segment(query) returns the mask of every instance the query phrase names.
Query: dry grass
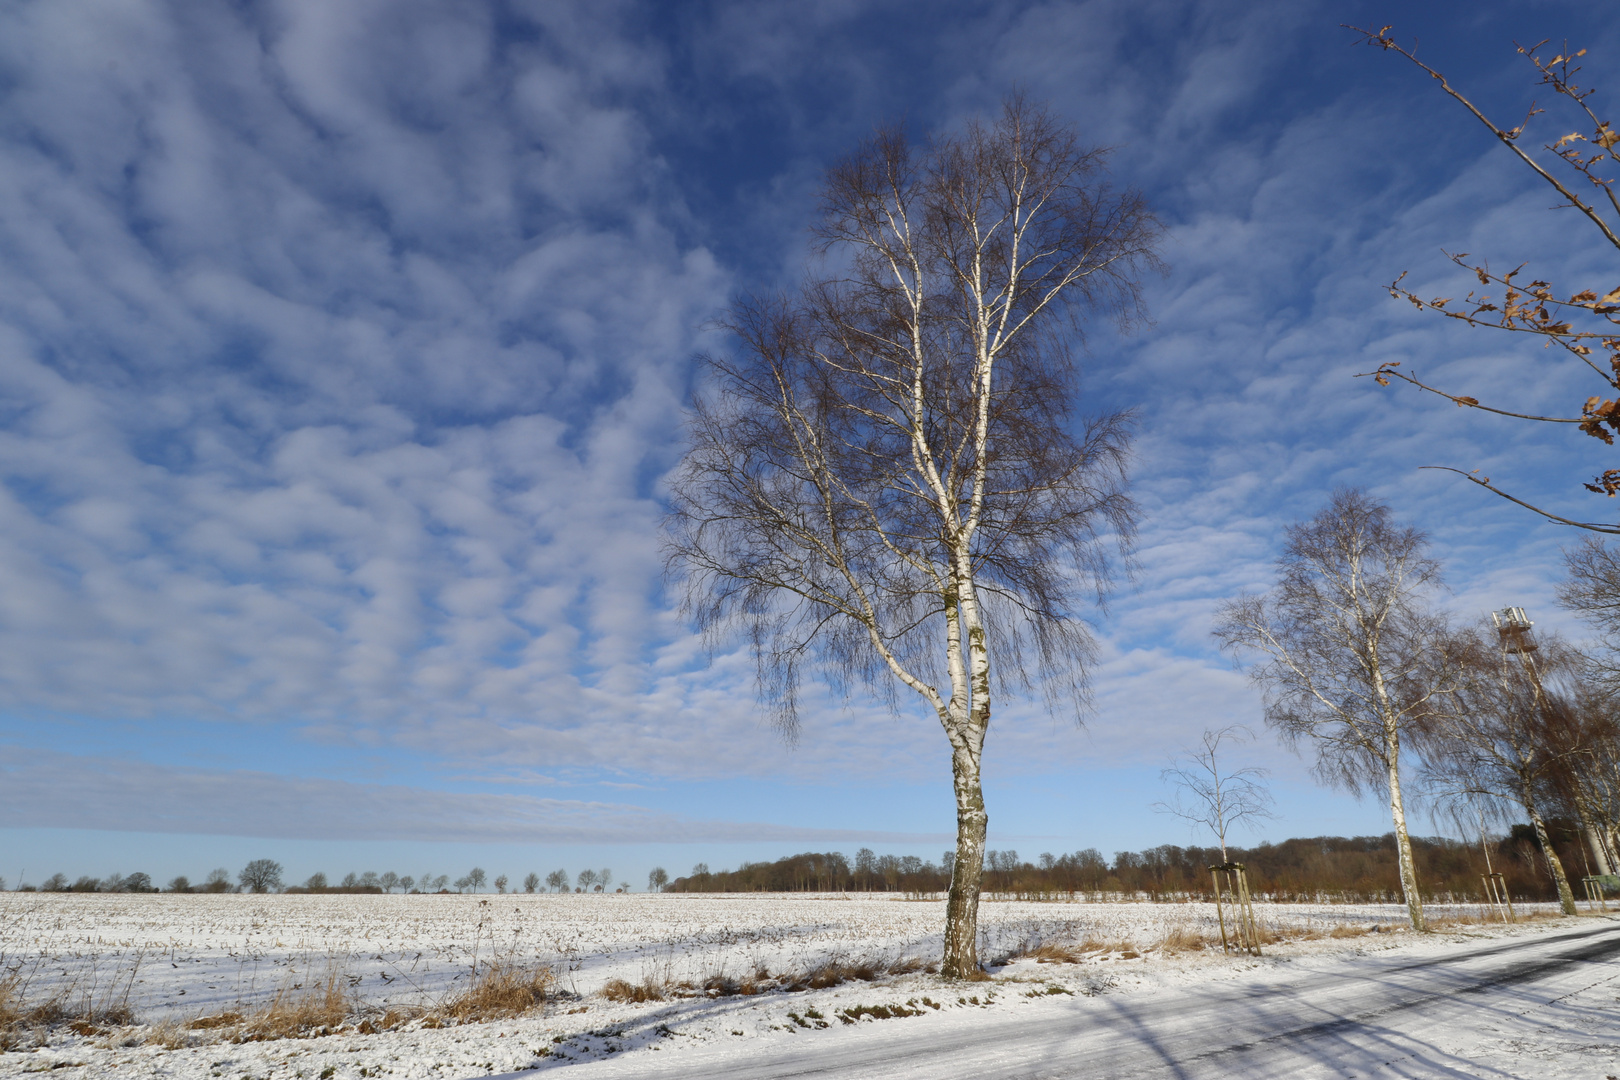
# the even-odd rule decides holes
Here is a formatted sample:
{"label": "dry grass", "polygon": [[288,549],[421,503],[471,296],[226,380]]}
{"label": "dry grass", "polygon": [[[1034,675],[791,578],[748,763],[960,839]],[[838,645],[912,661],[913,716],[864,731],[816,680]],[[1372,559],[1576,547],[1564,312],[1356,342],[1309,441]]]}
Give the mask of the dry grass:
{"label": "dry grass", "polygon": [[1324,939],[1344,940],[1382,933],[1391,933],[1399,928],[1393,924],[1363,923],[1340,923],[1327,930],[1316,926],[1305,926],[1280,930],[1273,928],[1261,927],[1260,939],[1263,944],[1275,943],[1284,944],[1291,942],[1312,941]]}
{"label": "dry grass", "polygon": [[27,1021],[27,1010],[23,1003],[17,974],[0,981],[0,1052],[9,1051],[17,1045],[23,1032],[29,1025]]}
{"label": "dry grass", "polygon": [[1333,928],[1327,935],[1330,939],[1345,939],[1363,936],[1373,933],[1380,932],[1379,927],[1375,924],[1341,924]]}
{"label": "dry grass", "polygon": [[289,987],[282,990],[262,1009],[245,1017],[232,1013],[192,1021],[197,1031],[230,1026],[232,1017],[238,1017],[238,1025],[230,1041],[245,1042],[292,1038],[312,1038],[334,1033],[345,1026],[353,1009],[341,972],[334,968],[330,970],[324,980],[304,986]]}
{"label": "dry grass", "polygon": [[1020,958],[1034,959],[1039,963],[1055,963],[1078,964],[1083,958],[1083,949],[1051,943],[1043,943],[1021,953]]}
{"label": "dry grass", "polygon": [[[1087,958],[1088,954],[1098,954],[1099,959],[1115,954],[1122,959],[1136,959],[1142,954],[1134,942],[1128,939],[1113,939],[1099,938],[1089,934],[1077,943],[1030,942],[1018,951],[1006,957],[1007,961],[1018,959],[1034,959],[1038,963],[1057,963],[1078,964]],[[1186,940],[1177,936],[1188,932],[1178,928],[1167,933],[1166,940]]]}
{"label": "dry grass", "polygon": [[731,976],[722,969],[704,979],[700,987],[703,993],[711,997],[752,996],[772,990],[781,988],[781,979],[773,976],[762,964],[742,976]]}
{"label": "dry grass", "polygon": [[636,1003],[657,1002],[665,1000],[665,987],[649,977],[636,985],[622,979],[614,978],[605,983],[600,992],[607,1000],[624,1003]]}
{"label": "dry grass", "polygon": [[233,1043],[321,1037],[340,1033],[377,1034],[417,1021],[429,1028],[509,1018],[526,1013],[546,1003],[555,988],[555,972],[548,966],[529,967],[509,962],[496,962],[485,965],[466,987],[432,1007],[396,1007],[362,1016],[360,1004],[351,997],[344,974],[334,966],[321,981],[306,986],[296,985],[284,989],[258,1011],[247,1013],[232,1011],[197,1018],[170,1031],[154,1029],[147,1039],[165,1045],[193,1045],[210,1037]]}
{"label": "dry grass", "polygon": [[0,980],[0,1052],[23,1046],[25,1041],[42,1045],[52,1028],[64,1026],[73,1033],[86,1037],[105,1034],[111,1029],[133,1025],[137,1019],[128,999],[135,978],[133,968],[121,991],[116,981],[108,986],[99,1000],[94,996],[94,987],[84,988],[75,995],[76,986],[61,989],[42,1001],[27,1002],[26,983],[19,972]]}
{"label": "dry grass", "polygon": [[876,1020],[924,1015],[922,1009],[899,1004],[877,1006],[857,1005],[836,1011],[835,1015],[843,1024],[853,1024],[866,1017]]}
{"label": "dry grass", "polygon": [[876,981],[882,969],[876,962],[869,960],[849,961],[829,960],[798,974],[786,988],[793,991],[828,988],[852,981]]}
{"label": "dry grass", "polygon": [[[1459,913],[1427,920],[1430,930],[1436,930],[1459,926],[1484,925],[1502,925],[1506,923],[1502,915],[1486,907],[1482,907],[1474,914]],[[1567,917],[1557,910],[1517,910],[1513,923],[1524,923],[1554,921]],[[1578,906],[1582,908],[1582,914],[1586,914],[1583,899]]]}
{"label": "dry grass", "polygon": [[790,991],[827,988],[855,981],[874,982],[886,976],[896,976],[922,971],[934,972],[938,969],[917,957],[906,957],[890,961],[869,959],[853,960],[828,960],[795,976],[786,979],[783,988]]}
{"label": "dry grass", "polygon": [[471,1023],[519,1016],[545,1004],[555,988],[556,980],[554,970],[546,965],[526,966],[510,961],[497,961],[486,966],[468,986],[432,1011],[439,1017],[457,1023]]}
{"label": "dry grass", "polygon": [[858,981],[870,982],[920,971],[937,972],[937,967],[911,955],[892,960],[874,959],[828,959],[797,972],[772,973],[765,965],[756,965],[751,971],[736,975],[727,972],[724,967],[695,981],[645,976],[639,984],[622,979],[611,979],[599,990],[602,996],[615,1002],[638,1003],[704,996],[712,998],[754,996],[770,992],[798,992],[827,988]]}
{"label": "dry grass", "polygon": [[1201,951],[1210,943],[1210,939],[1187,926],[1177,926],[1167,930],[1155,948],[1162,954],[1167,955],[1190,952]]}
{"label": "dry grass", "polygon": [[146,1040],[173,1048],[215,1039],[236,1043],[319,1037],[347,1032],[375,1035],[420,1020],[423,1027],[438,1028],[453,1024],[472,1023],[518,1016],[546,1003],[555,986],[553,969],[497,962],[486,965],[467,987],[433,1007],[391,1008],[356,1019],[362,1010],[350,994],[343,973],[335,967],[319,982],[285,988],[260,1010],[246,1014],[234,1011],[199,1017],[186,1024],[154,1028]]}
{"label": "dry grass", "polygon": [[895,960],[888,965],[887,970],[888,975],[898,975],[909,974],[925,970],[930,970],[931,966],[926,964],[920,957],[908,957]]}
{"label": "dry grass", "polygon": [[371,1034],[391,1030],[424,1016],[426,1010],[408,1007],[387,1009],[380,1015],[361,1021],[356,1030],[363,1034]]}
{"label": "dry grass", "polygon": [[142,1036],[142,1044],[152,1046],[156,1046],[169,1050],[185,1049],[198,1045],[204,1041],[203,1037],[196,1034],[191,1025],[178,1020],[171,1019],[156,1023],[147,1028]]}

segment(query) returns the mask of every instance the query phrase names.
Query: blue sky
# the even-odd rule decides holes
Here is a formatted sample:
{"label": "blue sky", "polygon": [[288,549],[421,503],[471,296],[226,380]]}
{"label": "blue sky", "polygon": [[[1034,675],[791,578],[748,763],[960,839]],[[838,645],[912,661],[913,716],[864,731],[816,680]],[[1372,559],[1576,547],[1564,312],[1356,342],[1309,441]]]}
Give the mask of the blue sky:
{"label": "blue sky", "polygon": [[[1016,85],[1113,148],[1115,179],[1141,187],[1168,225],[1169,276],[1148,285],[1155,325],[1124,339],[1099,326],[1089,335],[1083,386],[1092,408],[1142,410],[1133,479],[1143,512],[1138,574],[1094,620],[1104,647],[1085,731],[1016,700],[1001,703],[986,755],[992,845],[1034,853],[1189,842],[1184,826],[1150,812],[1166,760],[1207,726],[1259,720],[1258,695],[1209,644],[1210,613],[1226,597],[1267,586],[1282,526],[1316,511],[1335,484],[1363,485],[1432,536],[1461,616],[1512,603],[1578,634],[1550,600],[1571,535],[1420,464],[1472,467],[1578,517],[1613,513],[1578,482],[1613,462],[1595,440],[1487,419],[1350,377],[1387,360],[1534,408],[1563,413],[1589,391],[1559,358],[1417,314],[1382,289],[1403,270],[1425,295],[1466,292],[1441,249],[1469,251],[1611,289],[1612,262],[1490,137],[1403,60],[1358,47],[1339,23],[1387,24],[1509,125],[1535,96],[1533,73],[1512,45],[1551,37],[1585,46],[1600,113],[1620,88],[1620,30],[1592,4],[1126,0],[1067,3],[285,3],[192,5],[19,0],[0,40],[0,877],[143,870],[158,878],[275,856],[296,879],[314,871],[614,868],[619,876],[859,845],[938,858],[954,830],[943,738],[931,717],[820,696],[791,748],[759,716],[743,654],[705,651],[664,595],[658,543],[663,478],[678,459],[695,352],[724,345],[704,327],[739,289],[790,286],[810,258],[806,231],[821,170],[879,123],[901,118],[920,132],[988,112]],[[1266,836],[1385,832],[1384,810],[1313,786],[1302,763],[1262,735],[1242,761],[1271,767],[1283,815]],[[1542,117],[1539,142],[1574,125]]]}

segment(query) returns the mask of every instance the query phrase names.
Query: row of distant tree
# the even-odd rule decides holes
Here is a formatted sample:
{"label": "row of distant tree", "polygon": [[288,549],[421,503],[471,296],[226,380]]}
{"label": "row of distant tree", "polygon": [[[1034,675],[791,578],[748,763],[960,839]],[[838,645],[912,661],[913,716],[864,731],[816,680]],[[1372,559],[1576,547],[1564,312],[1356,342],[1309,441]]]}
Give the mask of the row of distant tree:
{"label": "row of distant tree", "polygon": [[[284,882],[284,867],[273,859],[256,859],[247,864],[233,879],[227,868],[213,869],[200,884],[195,884],[185,875],[175,877],[161,890],[146,873],[113,874],[103,878],[84,876],[71,880],[63,873],[54,874],[39,886],[21,884],[18,891],[71,892],[139,892],[206,893],[246,892],[257,893],[391,893],[397,890],[405,893],[478,892],[492,886],[498,895],[513,892],[599,893],[613,891],[614,878],[611,869],[585,869],[572,878],[565,869],[554,870],[543,879],[531,871],[518,886],[504,873],[490,880],[484,868],[476,867],[452,881],[449,875],[425,873],[419,877],[388,872],[351,872],[335,882],[323,872],[312,873],[302,884],[289,885]],[[669,879],[661,868],[649,876],[649,888],[659,888]],[[628,891],[628,884],[621,884],[618,891]]]}
{"label": "row of distant tree", "polygon": [[[559,868],[542,879],[538,873],[531,872],[517,885],[507,874],[499,874],[491,882],[484,868],[475,867],[466,874],[452,881],[448,875],[401,876],[391,871],[380,874],[370,871],[357,875],[351,872],[336,884],[332,884],[324,873],[313,874],[301,885],[288,887],[287,892],[363,892],[390,893],[397,889],[403,892],[445,892],[453,888],[456,892],[480,892],[489,885],[499,894],[521,892],[596,893],[613,891],[614,876],[610,869],[585,869],[571,879],[567,870]],[[627,891],[628,885],[621,885],[617,891]]]}
{"label": "row of distant tree", "polygon": [[[18,891],[70,892],[87,893],[145,893],[161,891],[145,872],[135,872],[127,875],[115,872],[102,879],[84,874],[73,880],[63,873],[55,873],[39,885],[21,884]],[[201,892],[235,892],[237,887],[231,880],[230,872],[224,868],[218,868],[210,873],[202,884],[193,886],[185,876],[178,877],[171,881],[168,891]]]}
{"label": "row of distant tree", "polygon": [[[1164,845],[1137,852],[1116,852],[1111,860],[1093,848],[1026,861],[1014,850],[987,851],[983,880],[986,895],[1012,899],[1208,899],[1212,893],[1210,867],[1231,860],[1244,864],[1254,894],[1279,901],[1370,903],[1399,902],[1402,898],[1396,837],[1392,833],[1377,837],[1315,837],[1227,850]],[[878,855],[863,847],[852,861],[839,852],[804,853],[712,873],[703,862],[669,884],[664,891],[690,893],[716,892],[885,891],[922,897],[942,894],[949,888],[954,852],[945,852],[938,864],[913,856]],[[1482,844],[1437,837],[1413,837],[1413,850],[1429,901],[1483,902],[1482,874],[1501,873],[1514,900],[1540,901],[1558,898],[1557,887],[1535,829],[1526,823]],[[1557,854],[1578,865],[1582,857],[1581,838],[1575,823],[1555,818],[1548,830]]]}
{"label": "row of distant tree", "polygon": [[[63,873],[53,874],[39,885],[19,884],[18,891],[98,893],[149,893],[163,891],[175,893],[199,893],[270,892],[280,890],[282,867],[272,860],[260,859],[251,862],[239,872],[234,882],[228,868],[221,867],[210,871],[200,883],[194,883],[185,875],[175,876],[161,890],[145,872],[136,872],[127,875],[115,872],[102,879],[85,875],[71,880]],[[0,880],[0,889],[4,889],[4,882]]]}
{"label": "row of distant tree", "polygon": [[[991,896],[1027,899],[1137,897],[1156,901],[1206,898],[1210,893],[1209,867],[1232,859],[1245,864],[1253,892],[1280,901],[1394,902],[1402,898],[1394,833],[1378,837],[1317,837],[1227,850],[1167,845],[1105,857],[1095,848],[1025,860],[1014,850],[990,850],[985,858],[984,891]],[[852,860],[841,852],[804,853],[712,873],[704,862],[672,882],[661,866],[649,873],[648,890],[683,893],[724,892],[891,892],[928,897],[948,890],[954,853],[946,851],[938,863],[861,848]],[[515,888],[504,873],[491,880],[477,867],[452,882],[447,875],[348,874],[334,885],[324,873],[313,874],[301,885],[283,886],[281,864],[265,859],[251,861],[236,877],[220,867],[195,886],[184,875],[172,879],[162,892],[364,893],[465,891],[591,893],[611,891],[614,879],[610,870],[586,870],[573,877],[560,868],[543,878],[532,872]],[[1548,856],[1533,825],[1519,824],[1506,834],[1477,844],[1444,838],[1413,837],[1413,850],[1428,900],[1470,902],[1482,900],[1481,874],[1501,873],[1513,899],[1534,901],[1558,898]],[[23,886],[23,891],[70,892],[158,892],[148,874],[69,878],[57,873],[38,886]],[[1578,822],[1557,817],[1546,824],[1553,855],[1567,865],[1587,866]]]}

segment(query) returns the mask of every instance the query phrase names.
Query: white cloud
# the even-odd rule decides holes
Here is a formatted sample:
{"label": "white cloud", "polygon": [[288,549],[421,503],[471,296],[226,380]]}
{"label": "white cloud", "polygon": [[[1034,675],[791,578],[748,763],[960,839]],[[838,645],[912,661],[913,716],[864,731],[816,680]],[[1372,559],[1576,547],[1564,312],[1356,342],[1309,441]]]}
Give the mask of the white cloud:
{"label": "white cloud", "polygon": [[703,820],[633,805],[518,795],[455,792],[415,787],[292,777],[243,770],[210,771],[0,746],[0,808],[11,828],[83,828],[155,833],[174,832],[297,840],[343,839],[368,841],[497,842],[563,844],[780,842],[785,843],[936,843],[947,837],[932,833],[807,828],[760,822]]}
{"label": "white cloud", "polygon": [[1349,378],[1388,357],[1551,409],[1580,395],[1581,379],[1501,343],[1434,324],[1390,301],[1380,287],[1408,266],[1426,290],[1456,287],[1440,246],[1532,256],[1585,273],[1595,255],[1544,233],[1543,202],[1496,146],[1459,136],[1444,109],[1393,111],[1431,88],[1397,89],[1371,49],[1352,56],[1372,81],[1291,87],[1297,48],[1342,45],[1320,5],[1101,1],[960,9],[903,56],[862,27],[914,13],[904,5],[714,5],[656,38],[640,5],[535,3],[496,9],[452,3],[289,3],[250,9],[72,2],[21,4],[0,46],[0,474],[0,708],[25,719],[66,713],[112,723],[177,717],[284,726],[325,747],[392,746],[459,773],[570,768],[697,779],[731,775],[876,778],[943,775],[943,741],[929,717],[811,693],[805,740],[789,751],[757,716],[746,658],[723,650],[712,665],[660,592],[658,480],[679,452],[679,408],[703,321],[723,304],[736,266],[796,267],[819,167],[879,121],[906,115],[917,128],[989,108],[1015,80],[1118,149],[1117,178],[1146,186],[1171,224],[1172,277],[1151,287],[1158,326],[1123,342],[1097,331],[1086,384],[1100,407],[1140,405],[1141,575],[1097,624],[1106,645],[1087,734],[1009,700],[1000,710],[990,752],[1019,769],[1153,762],[1212,722],[1258,719],[1258,695],[1211,649],[1206,629],[1221,599],[1266,586],[1282,526],[1315,512],[1334,483],[1364,484],[1434,535],[1464,610],[1520,602],[1548,622],[1559,535],[1418,464],[1457,464],[1561,494],[1600,453]]}
{"label": "white cloud", "polygon": [[472,718],[505,725],[544,715],[585,719],[589,685],[657,645],[657,512],[644,474],[667,457],[677,432],[681,370],[726,282],[707,252],[680,244],[648,205],[661,180],[639,119],[622,101],[658,83],[658,59],[615,37],[623,11],[538,7],[530,43],[499,40],[484,9],[446,6],[283,4],[257,24],[244,12],[139,10],[32,5],[4,61],[15,81],[0,189],[6,217],[0,391],[11,418],[0,444],[9,484],[0,549],[6,706],[125,719],[174,713],[419,731]]}

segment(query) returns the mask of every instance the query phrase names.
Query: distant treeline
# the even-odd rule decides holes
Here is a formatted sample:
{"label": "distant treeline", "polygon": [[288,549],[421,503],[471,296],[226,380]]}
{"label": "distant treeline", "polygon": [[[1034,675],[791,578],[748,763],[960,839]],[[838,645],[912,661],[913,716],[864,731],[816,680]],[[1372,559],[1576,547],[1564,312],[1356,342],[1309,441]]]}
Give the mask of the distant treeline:
{"label": "distant treeline", "polygon": [[[59,872],[38,885],[18,883],[17,892],[64,892],[277,893],[306,894],[390,894],[396,889],[411,894],[479,891],[490,883],[499,895],[519,890],[504,873],[497,875],[491,883],[484,869],[477,867],[452,882],[449,875],[426,873],[419,877],[388,872],[349,873],[334,883],[323,871],[312,874],[300,885],[288,885],[283,881],[284,867],[272,859],[254,859],[240,871],[234,884],[227,868],[216,868],[199,885],[183,875],[174,878],[160,891],[147,873],[113,874],[101,879],[84,875],[75,880]],[[525,893],[550,891],[583,893],[612,891],[614,879],[610,868],[581,870],[571,887],[567,870],[555,869],[544,879],[531,871],[520,884]],[[661,867],[649,877],[649,888],[656,888],[668,880]],[[620,885],[617,892],[629,892],[629,885]],[[6,887],[0,878],[0,891]]]}
{"label": "distant treeline", "polygon": [[[1137,852],[1117,852],[1110,861],[1093,847],[1061,856],[1044,853],[1031,863],[1012,850],[988,851],[983,891],[993,897],[1013,899],[1100,899],[1118,897],[1158,900],[1207,898],[1212,893],[1209,866],[1222,862],[1219,849],[1165,845]],[[1244,864],[1254,894],[1279,901],[1378,903],[1401,901],[1394,833],[1381,836],[1296,838],[1246,849],[1228,847],[1231,860]],[[887,891],[921,896],[943,894],[948,888],[952,853],[946,853],[938,865],[914,856],[879,855],[862,848],[853,861],[836,852],[798,854],[771,862],[746,863],[733,871],[710,872],[703,863],[665,887],[670,892]],[[1426,901],[1471,902],[1482,900],[1480,875],[1486,873],[1486,853],[1479,844],[1441,838],[1412,838]],[[1487,841],[1491,870],[1503,874],[1514,900],[1557,900],[1557,892],[1530,825],[1516,825],[1509,834]],[[1570,824],[1557,821],[1550,830],[1557,853],[1570,867],[1582,867],[1583,847]]]}

